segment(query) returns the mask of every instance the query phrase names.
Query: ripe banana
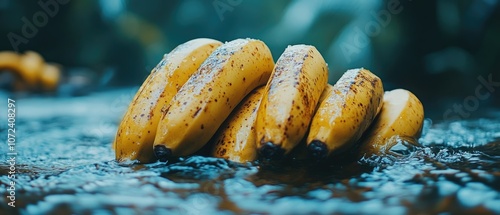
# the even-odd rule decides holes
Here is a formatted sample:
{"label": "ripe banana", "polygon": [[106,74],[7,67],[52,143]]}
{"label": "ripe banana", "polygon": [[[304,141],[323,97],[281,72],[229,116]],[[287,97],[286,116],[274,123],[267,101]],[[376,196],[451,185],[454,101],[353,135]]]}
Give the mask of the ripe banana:
{"label": "ripe banana", "polygon": [[195,73],[178,92],[164,112],[158,127],[154,143],[154,150],[156,157],[162,161],[167,161],[174,157],[190,155],[204,146],[210,139],[235,107],[247,94],[258,86],[265,84],[271,74],[274,64],[270,50],[262,41],[250,39],[237,39],[222,45],[211,54]]}
{"label": "ripe banana", "polygon": [[279,58],[274,68],[272,76],[266,86],[265,92],[258,111],[256,123],[257,145],[259,156],[266,160],[272,160],[277,159],[290,152],[302,139],[306,133],[322,92],[327,85],[328,73],[328,68],[323,58],[315,47],[306,45],[295,45],[287,48]]}
{"label": "ripe banana", "polygon": [[215,157],[222,158],[241,163],[254,161],[257,156],[255,133],[255,120],[257,115],[257,111],[264,92],[264,86],[261,86],[250,93],[234,110],[231,114],[221,126],[214,137],[214,146],[211,155]]}
{"label": "ripe banana", "polygon": [[156,159],[153,153],[153,144],[156,133],[157,127],[161,117],[161,111],[168,105],[171,100],[188,79],[199,67],[210,54],[223,43],[212,39],[201,38],[192,40],[180,45],[164,56],[160,63],[155,67],[140,88],[133,99],[118,128],[114,144],[116,156],[116,160],[121,162],[127,160],[137,160],[142,163],[152,162]]}
{"label": "ripe banana", "polygon": [[359,139],[372,122],[382,107],[382,100],[384,92],[382,83],[379,77],[364,68],[349,70],[340,78],[334,86],[329,85],[325,90],[322,95],[321,101],[313,118],[307,140],[308,150],[309,156],[316,160],[321,160],[326,158],[333,153],[341,152],[354,145]]}
{"label": "ripe banana", "polygon": [[45,91],[53,91],[57,88],[61,74],[59,66],[45,62],[41,55],[32,51],[27,51],[25,54],[21,55],[11,51],[0,52],[0,69],[5,69],[13,73],[18,78],[14,84],[16,90],[30,90],[41,89]]}
{"label": "ripe banana", "polygon": [[416,145],[417,141],[421,134],[424,118],[424,111],[422,103],[419,100],[413,93],[403,89],[397,89],[391,91],[385,92],[383,100],[383,107],[370,129],[365,133],[360,143],[361,144],[359,150],[360,156],[383,153],[387,151],[396,144],[398,139],[402,139]]}

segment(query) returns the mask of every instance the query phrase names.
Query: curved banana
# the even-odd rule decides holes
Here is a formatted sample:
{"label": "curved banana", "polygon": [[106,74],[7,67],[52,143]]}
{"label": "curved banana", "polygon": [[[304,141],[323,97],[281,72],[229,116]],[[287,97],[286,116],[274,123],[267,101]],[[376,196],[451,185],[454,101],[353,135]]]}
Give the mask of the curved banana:
{"label": "curved banana", "polygon": [[263,85],[268,80],[274,64],[270,50],[262,41],[250,39],[237,39],[222,45],[210,55],[197,71],[186,83],[172,100],[170,104],[166,109],[158,126],[157,133],[154,143],[154,150],[156,157],[162,161],[166,161],[174,157],[190,155],[198,150],[207,143],[235,107],[247,94],[258,86]]}
{"label": "curved banana", "polygon": [[19,90],[40,89],[47,91],[54,91],[57,87],[61,75],[60,68],[52,64],[46,64],[42,56],[36,52],[28,51],[25,54],[21,55],[11,51],[2,51],[0,54],[0,69],[5,69],[10,71],[15,74],[18,78],[14,84],[15,88]]}
{"label": "curved banana", "polygon": [[327,84],[328,74],[328,68],[323,58],[314,46],[302,45],[296,45],[294,46],[289,46],[278,59],[271,78],[266,87],[265,92],[258,111],[256,126],[258,152],[260,157],[267,160],[271,160],[278,159],[292,150],[302,139],[307,131],[321,94]]}
{"label": "curved banana", "polygon": [[116,160],[120,161],[131,160],[137,160],[142,163],[152,162],[156,160],[152,149],[157,127],[161,117],[161,112],[169,103],[174,96],[189,78],[215,49],[223,43],[212,39],[201,38],[192,40],[178,46],[168,54],[165,55],[161,61],[152,71],[140,88],[133,99],[118,128],[114,144],[116,156]]}
{"label": "curved banana", "polygon": [[211,155],[215,157],[227,159],[236,162],[244,163],[245,162],[250,162],[256,160],[257,154],[255,134],[255,120],[257,115],[257,111],[264,92],[264,86],[261,86],[250,93],[234,110],[231,114],[221,126],[214,137],[214,146]]}
{"label": "curved banana", "polygon": [[383,100],[383,107],[370,129],[365,133],[360,143],[361,144],[359,150],[360,156],[382,153],[387,151],[397,143],[397,139],[400,138],[417,145],[417,141],[421,134],[424,118],[424,111],[423,106],[419,99],[411,92],[403,89],[396,89],[391,91],[385,92]]}
{"label": "curved banana", "polygon": [[334,86],[329,85],[325,90],[322,95],[321,101],[313,118],[307,140],[309,157],[318,160],[324,159],[335,152],[341,152],[352,146],[360,139],[362,135],[372,122],[382,107],[382,100],[384,92],[382,83],[379,77],[375,75],[368,70],[362,68],[349,70],[340,78]]}

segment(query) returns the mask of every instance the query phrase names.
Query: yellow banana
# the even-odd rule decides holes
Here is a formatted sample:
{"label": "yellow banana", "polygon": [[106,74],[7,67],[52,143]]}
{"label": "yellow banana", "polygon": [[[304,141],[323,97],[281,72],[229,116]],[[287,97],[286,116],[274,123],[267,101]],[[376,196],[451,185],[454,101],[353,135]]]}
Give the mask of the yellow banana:
{"label": "yellow banana", "polygon": [[166,161],[174,157],[190,155],[198,150],[207,143],[238,103],[250,92],[258,86],[265,84],[269,77],[274,65],[270,50],[262,41],[250,39],[237,39],[222,45],[210,55],[197,71],[186,83],[172,100],[170,104],[166,109],[159,124],[154,143],[154,150],[156,157],[162,161]]}
{"label": "yellow banana", "polygon": [[15,74],[18,79],[14,84],[16,90],[32,90],[41,88],[42,90],[51,91],[56,89],[61,75],[59,67],[52,64],[46,64],[42,56],[35,52],[31,51],[27,51],[25,54],[21,55],[11,51],[2,51],[0,54],[0,69],[6,69]]}
{"label": "yellow banana", "polygon": [[397,89],[391,91],[385,92],[383,100],[383,105],[382,109],[368,131],[364,135],[360,143],[360,147],[359,152],[361,156],[382,153],[387,151],[396,144],[398,139],[402,139],[416,145],[417,141],[421,134],[424,118],[424,112],[423,105],[415,95],[409,91],[402,89]]}
{"label": "yellow banana", "polygon": [[322,95],[321,101],[313,118],[307,140],[308,152],[311,158],[318,160],[324,159],[335,152],[337,153],[343,151],[352,146],[360,139],[362,135],[372,122],[382,107],[382,100],[384,92],[382,83],[379,77],[364,68],[349,70],[340,78],[334,86],[329,85],[325,90]]}
{"label": "yellow banana", "polygon": [[114,144],[117,161],[136,160],[143,163],[152,162],[156,159],[153,153],[153,144],[162,109],[166,107],[178,91],[188,79],[199,67],[210,54],[223,43],[215,40],[202,38],[192,40],[180,45],[164,56],[160,63],[155,67],[140,88],[133,99],[118,128]]}
{"label": "yellow banana", "polygon": [[219,130],[214,137],[214,147],[211,154],[215,157],[222,158],[241,163],[254,161],[257,157],[255,133],[255,120],[257,115],[257,111],[264,91],[264,86],[261,86],[250,93],[234,110],[231,114],[221,126]]}
{"label": "yellow banana", "polygon": [[265,92],[258,111],[256,123],[257,142],[258,152],[260,157],[267,160],[271,160],[278,159],[292,150],[303,138],[307,131],[321,94],[327,84],[328,74],[328,68],[323,58],[315,47],[306,45],[295,45],[287,48],[280,57],[277,62],[270,80],[266,86]]}

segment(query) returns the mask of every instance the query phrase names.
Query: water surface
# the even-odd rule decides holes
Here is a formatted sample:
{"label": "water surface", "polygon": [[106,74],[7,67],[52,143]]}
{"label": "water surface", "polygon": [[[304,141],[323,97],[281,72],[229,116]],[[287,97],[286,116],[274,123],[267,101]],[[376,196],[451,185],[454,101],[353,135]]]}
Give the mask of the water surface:
{"label": "water surface", "polygon": [[[98,93],[85,97],[69,98],[18,98],[17,103],[17,149],[16,209],[7,206],[8,166],[4,161],[0,165],[0,189],[4,198],[0,198],[0,214],[215,214],[399,214],[440,213],[500,214],[500,113],[493,111],[488,117],[435,123],[427,119],[420,147],[398,149],[398,154],[378,156],[351,161],[332,161],[330,165],[317,166],[293,160],[283,164],[265,166],[257,164],[237,164],[220,159],[196,156],[183,159],[176,163],[165,164],[160,162],[146,165],[115,163],[111,145],[118,124],[136,89],[127,89]],[[7,160],[7,147],[3,145],[0,149],[0,159]],[[5,134],[6,125],[0,125],[1,134]],[[6,107],[6,99],[2,98],[2,106]]]}

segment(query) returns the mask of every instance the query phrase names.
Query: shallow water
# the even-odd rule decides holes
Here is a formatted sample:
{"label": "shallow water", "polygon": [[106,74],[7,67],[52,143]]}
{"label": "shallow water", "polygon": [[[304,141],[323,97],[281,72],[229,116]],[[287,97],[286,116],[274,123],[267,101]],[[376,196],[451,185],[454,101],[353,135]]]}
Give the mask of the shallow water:
{"label": "shallow water", "polygon": [[[171,164],[155,163],[146,165],[128,164],[116,164],[110,144],[114,137],[117,125],[136,89],[125,89],[106,92],[78,98],[21,98],[17,100],[17,149],[16,209],[8,206],[7,192],[9,167],[4,161],[0,165],[0,189],[4,198],[0,198],[0,214],[206,214],[398,214],[441,213],[500,214],[500,118],[498,112],[493,111],[489,118],[469,119],[458,122],[445,122],[433,123],[428,119],[420,142],[423,146],[406,149],[402,147],[397,154],[366,158],[356,161],[335,161],[329,166],[312,165],[293,160],[283,164],[272,166],[264,166],[256,164],[237,164],[220,159],[195,156]],[[6,143],[2,141],[5,145],[0,148],[0,159],[8,160]],[[5,117],[1,116],[3,123],[0,128],[2,134],[6,133]],[[4,94],[0,106],[6,107]]]}

